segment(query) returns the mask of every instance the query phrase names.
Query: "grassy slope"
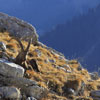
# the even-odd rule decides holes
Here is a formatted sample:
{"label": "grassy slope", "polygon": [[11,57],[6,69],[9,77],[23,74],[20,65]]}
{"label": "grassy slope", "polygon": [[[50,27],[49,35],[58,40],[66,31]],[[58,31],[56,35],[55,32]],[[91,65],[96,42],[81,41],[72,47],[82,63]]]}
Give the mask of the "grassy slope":
{"label": "grassy slope", "polygon": [[[38,82],[39,85],[48,89],[49,90],[53,90],[58,93],[57,94],[51,93],[49,92],[47,97],[46,97],[41,100],[56,100],[54,99],[61,100],[66,100],[67,96],[63,96],[63,92],[62,88],[65,84],[66,82],[70,81],[70,85],[67,86],[70,88],[75,88],[77,91],[81,86],[81,84],[83,80],[87,87],[85,89],[84,96],[82,96],[80,97],[88,98],[89,94],[91,90],[96,90],[100,83],[100,80],[98,80],[90,82],[87,80],[90,80],[91,79],[89,75],[87,70],[85,69],[78,71],[77,68],[79,65],[79,63],[75,60],[71,60],[67,62],[63,59],[59,59],[59,55],[57,54],[53,54],[48,50],[39,46],[35,46],[31,45],[29,52],[29,55],[27,55],[27,62],[28,62],[33,59],[36,59],[40,72],[37,72],[32,69],[32,66],[27,64],[23,67],[26,67],[26,73],[25,77],[29,78]],[[6,51],[8,55],[12,57],[16,57],[16,56],[20,50],[20,47],[16,40],[11,40],[11,37],[7,34],[9,33],[0,33],[0,41],[3,41],[7,46],[7,51]],[[65,65],[69,65],[73,71],[71,72],[73,73],[67,73],[63,70],[62,69],[58,69],[54,66],[62,66]],[[35,51],[36,51],[38,49],[41,53],[40,57]],[[22,42],[24,45],[25,48],[27,46],[27,42],[23,41]],[[52,59],[56,62],[49,62],[48,59]],[[78,83],[75,85],[72,83],[74,82]],[[88,99],[84,99],[87,100],[93,100],[90,98]],[[76,96],[72,98],[79,98]],[[67,70],[70,70],[66,68],[64,68]],[[75,99],[71,99],[73,100]]]}

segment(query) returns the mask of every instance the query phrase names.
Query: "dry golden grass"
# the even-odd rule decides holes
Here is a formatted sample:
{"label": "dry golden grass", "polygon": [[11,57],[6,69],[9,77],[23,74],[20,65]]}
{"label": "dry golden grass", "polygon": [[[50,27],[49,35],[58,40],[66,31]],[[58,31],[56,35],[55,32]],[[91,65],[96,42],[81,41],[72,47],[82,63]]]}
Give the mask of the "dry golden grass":
{"label": "dry golden grass", "polygon": [[[100,79],[95,82],[96,81],[91,82],[87,81],[91,79],[89,75],[87,70],[85,69],[78,71],[77,69],[79,65],[78,61],[76,60],[71,60],[67,63],[64,59],[59,59],[59,55],[57,54],[53,54],[48,50],[39,46],[33,46],[32,43],[27,56],[27,61],[30,61],[31,59],[35,59],[37,62],[40,72],[36,72],[34,69],[30,69],[26,70],[26,77],[27,77],[38,82],[39,85],[43,87],[48,89],[49,91],[52,90],[61,95],[63,92],[62,87],[66,84],[64,83],[68,82],[73,84],[69,84],[68,87],[75,88],[76,90],[80,88],[81,87],[81,83],[84,82],[86,84],[87,88],[86,87],[84,96],[89,96],[90,91],[92,90],[96,90],[98,85],[99,88],[100,80]],[[0,33],[0,41],[4,42],[7,46],[7,51],[6,51],[9,56],[16,57],[19,51],[20,51],[20,47],[17,41],[11,38],[8,33],[4,32],[6,33]],[[43,100],[67,100],[67,98],[62,96],[58,96],[57,94],[49,93],[47,97],[42,99]],[[68,73],[63,70],[57,69],[56,66],[62,66],[66,65],[66,64],[70,66],[73,71],[71,72],[73,73]],[[37,49],[41,51],[41,55],[39,57],[37,52],[34,51]],[[24,41],[22,41],[22,42],[25,48],[26,47],[28,43]],[[47,61],[50,59],[56,61],[54,62]],[[27,67],[30,67],[32,65],[27,65]],[[93,100],[91,99],[85,99],[88,100]],[[75,86],[73,85],[74,83],[76,84]],[[77,96],[76,98],[78,98]],[[67,68],[66,69],[67,71]]]}

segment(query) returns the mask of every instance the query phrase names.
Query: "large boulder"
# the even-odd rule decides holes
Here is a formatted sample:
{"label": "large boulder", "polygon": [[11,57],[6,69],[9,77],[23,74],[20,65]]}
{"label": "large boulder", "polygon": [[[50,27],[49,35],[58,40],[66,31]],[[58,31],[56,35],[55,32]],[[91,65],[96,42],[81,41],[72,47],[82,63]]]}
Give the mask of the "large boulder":
{"label": "large boulder", "polygon": [[93,92],[92,90],[90,94],[92,97],[99,98],[99,100],[100,100],[100,94],[100,90],[94,90]]}
{"label": "large boulder", "polygon": [[29,86],[31,87],[27,87],[24,91],[27,96],[31,97],[35,97],[36,99],[40,99],[48,95],[46,94],[48,93],[47,90],[41,87],[37,86]]}
{"label": "large boulder", "polygon": [[[33,97],[37,99],[41,99],[43,97],[47,96],[48,91],[46,91],[48,90],[42,87],[38,86],[37,82],[32,80],[21,77],[12,77],[4,76],[0,75],[0,87],[3,87],[7,86],[12,87],[13,86],[19,89],[20,89],[21,94],[23,95],[22,98],[24,98],[25,95],[25,98],[29,97]],[[6,90],[10,88],[6,88],[3,89],[3,88],[0,89],[2,90],[0,95],[2,96],[2,91],[5,89],[6,89],[4,92],[7,93],[9,92],[6,92]],[[10,87],[11,91],[12,94],[13,89],[11,89]],[[4,94],[3,98],[5,96]],[[26,100],[26,99],[22,99],[25,100]]]}
{"label": "large boulder", "polygon": [[31,36],[33,39],[33,43],[36,43],[38,40],[38,35],[36,33],[36,29],[30,24],[26,22],[15,17],[10,16],[6,15],[8,14],[0,13],[0,31],[2,32],[7,31],[11,34],[9,35],[12,35],[16,37],[16,36],[22,39],[28,40]]}
{"label": "large boulder", "polygon": [[14,100],[20,100],[21,99],[21,95],[19,90],[17,88],[13,87],[0,87],[0,93],[1,99],[0,100],[9,100],[7,99]]}
{"label": "large boulder", "polygon": [[19,77],[23,77],[24,73],[24,68],[16,64],[3,59],[0,59],[0,74],[7,76]]}

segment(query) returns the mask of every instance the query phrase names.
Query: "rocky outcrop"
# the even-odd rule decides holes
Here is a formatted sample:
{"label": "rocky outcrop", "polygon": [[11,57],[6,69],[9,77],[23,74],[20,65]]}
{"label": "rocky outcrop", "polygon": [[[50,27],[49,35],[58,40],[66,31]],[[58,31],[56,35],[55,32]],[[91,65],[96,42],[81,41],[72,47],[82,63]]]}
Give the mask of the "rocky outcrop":
{"label": "rocky outcrop", "polygon": [[100,90],[94,90],[96,91],[91,91],[91,93],[90,94],[93,99],[94,100],[100,100]]}
{"label": "rocky outcrop", "polygon": [[23,77],[24,75],[24,68],[19,65],[16,64],[3,59],[0,59],[0,74],[7,76],[5,75],[9,76],[18,77]]}
{"label": "rocky outcrop", "polygon": [[[43,88],[38,86],[38,84],[34,81],[24,78],[22,76],[20,77],[16,75],[11,76],[11,75],[10,73],[15,74],[11,71],[12,72],[6,74],[2,74],[2,72],[0,72],[0,95],[3,100],[8,99],[16,99],[20,100],[20,99],[24,100],[21,98],[24,98],[22,95],[24,94],[25,96],[25,99],[27,99],[27,97],[34,97],[38,99],[42,98],[43,96],[47,94],[47,92],[46,94],[47,90]],[[14,72],[19,70],[15,69],[14,69],[15,70]],[[12,87],[13,86],[15,87]],[[21,90],[18,90],[19,89]]]}
{"label": "rocky outcrop", "polygon": [[20,100],[21,99],[21,95],[19,90],[17,88],[13,87],[0,87],[0,97],[5,100],[5,99],[9,99],[12,100],[10,99]]}
{"label": "rocky outcrop", "polygon": [[[38,99],[42,98],[46,96],[47,92],[44,88],[37,86],[31,86],[27,88],[25,92],[26,95],[32,97],[34,97]],[[44,91],[46,92],[43,92]]]}
{"label": "rocky outcrop", "polygon": [[30,37],[33,38],[33,43],[36,43],[38,40],[38,35],[36,33],[36,29],[30,24],[24,21],[12,16],[6,15],[8,14],[0,13],[0,31],[2,32],[7,31],[11,34],[9,35],[13,35],[13,36],[21,38],[25,40],[28,40]]}

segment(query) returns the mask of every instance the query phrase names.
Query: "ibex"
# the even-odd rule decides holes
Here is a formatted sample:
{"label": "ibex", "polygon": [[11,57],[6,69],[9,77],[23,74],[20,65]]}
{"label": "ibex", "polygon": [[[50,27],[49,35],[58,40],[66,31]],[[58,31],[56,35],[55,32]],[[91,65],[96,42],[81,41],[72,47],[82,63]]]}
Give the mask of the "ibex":
{"label": "ibex", "polygon": [[[12,37],[12,39],[15,39],[19,44],[21,48],[21,50],[13,61],[13,62],[17,64],[22,65],[22,66],[27,68],[29,66],[24,66],[26,60],[26,62],[26,63],[31,65],[31,67],[30,68],[35,70],[35,71],[39,72],[38,64],[37,63],[35,59],[31,59],[31,60],[27,62],[26,59],[26,56],[29,50],[30,46],[32,42],[32,38],[30,39],[29,40],[28,44],[25,50],[24,47],[21,41],[18,37]],[[23,63],[24,61],[24,65]]]}
{"label": "ibex", "polygon": [[32,42],[32,38],[30,39],[29,40],[28,44],[25,50],[24,47],[21,41],[18,37],[14,37],[11,39],[15,39],[19,44],[21,48],[21,50],[18,54],[14,60],[15,63],[21,65],[23,61],[27,60],[26,59],[26,56],[29,50],[31,42]]}

